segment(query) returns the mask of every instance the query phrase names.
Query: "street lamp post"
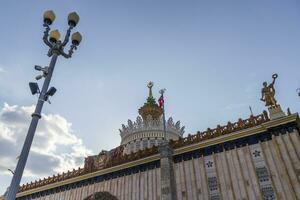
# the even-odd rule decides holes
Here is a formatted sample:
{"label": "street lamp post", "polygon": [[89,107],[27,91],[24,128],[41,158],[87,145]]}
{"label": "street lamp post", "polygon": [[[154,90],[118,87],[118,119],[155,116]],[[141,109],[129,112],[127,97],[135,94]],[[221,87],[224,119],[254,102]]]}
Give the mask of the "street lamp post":
{"label": "street lamp post", "polygon": [[161,95],[161,97],[160,97],[163,101],[162,105],[163,115],[163,123],[164,139],[164,143],[168,143],[168,140],[166,130],[166,126],[165,113],[165,109],[164,98],[164,94],[166,90],[165,87],[163,90],[162,88],[159,92]]}
{"label": "street lamp post", "polygon": [[42,71],[42,75],[36,77],[37,80],[45,77],[41,92],[39,89],[37,83],[30,83],[30,87],[32,94],[39,93],[39,97],[37,103],[34,113],[32,114],[32,118],[25,141],[13,176],[10,186],[4,200],[15,200],[19,187],[22,176],[27,160],[30,149],[37,126],[38,122],[41,117],[41,113],[44,102],[49,100],[48,98],[53,95],[57,91],[53,86],[48,90],[51,79],[58,56],[62,55],[63,57],[67,58],[71,58],[72,55],[81,41],[82,38],[79,32],[73,33],[71,39],[73,40],[68,53],[64,53],[64,47],[68,44],[71,32],[71,31],[77,24],[79,20],[79,16],[74,12],[70,13],[68,17],[68,23],[69,27],[67,31],[66,35],[63,41],[59,41],[60,35],[57,29],[50,32],[50,26],[55,19],[55,15],[53,11],[46,11],[44,14],[44,23],[43,25],[45,28],[43,39],[44,43],[49,47],[48,55],[51,59],[49,67],[45,67],[35,66],[36,70]]}

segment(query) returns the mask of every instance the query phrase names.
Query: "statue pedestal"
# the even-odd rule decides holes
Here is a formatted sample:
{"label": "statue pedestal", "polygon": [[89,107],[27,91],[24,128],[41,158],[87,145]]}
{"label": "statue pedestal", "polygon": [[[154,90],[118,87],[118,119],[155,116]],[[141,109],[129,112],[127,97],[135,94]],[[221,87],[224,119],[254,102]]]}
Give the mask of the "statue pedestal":
{"label": "statue pedestal", "polygon": [[280,105],[276,105],[278,106],[270,107],[268,108],[269,114],[271,120],[279,118],[286,116],[286,115],[282,110]]}

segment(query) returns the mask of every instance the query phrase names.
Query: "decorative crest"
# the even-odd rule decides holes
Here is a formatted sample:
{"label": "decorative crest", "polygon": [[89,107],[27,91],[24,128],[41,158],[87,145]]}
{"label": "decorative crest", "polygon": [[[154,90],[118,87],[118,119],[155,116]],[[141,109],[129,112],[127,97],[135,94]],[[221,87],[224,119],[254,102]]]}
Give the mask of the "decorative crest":
{"label": "decorative crest", "polygon": [[262,96],[260,100],[265,102],[265,106],[270,107],[277,107],[277,102],[275,98],[275,89],[274,87],[275,81],[278,77],[278,74],[273,74],[272,76],[273,80],[272,83],[269,84],[269,86],[267,82],[265,82],[263,83],[263,87],[261,93]]}
{"label": "decorative crest", "polygon": [[[146,119],[142,119],[139,115],[135,121],[128,120],[128,122],[126,125],[122,124],[122,128],[120,129],[119,130],[122,138],[128,135],[137,133],[139,132],[152,131],[156,130],[157,131],[163,131],[164,127],[163,126],[163,118],[161,117],[157,119],[153,119],[151,115],[148,115]],[[181,127],[180,121],[174,122],[172,117],[171,117],[167,120],[166,127],[167,131],[175,134],[181,137],[183,136],[185,127],[183,126]]]}
{"label": "decorative crest", "polygon": [[149,115],[150,116],[153,118],[151,119],[158,119],[162,114],[162,110],[158,105],[156,102],[155,98],[153,97],[152,88],[154,84],[151,80],[147,85],[147,86],[149,89],[149,95],[145,104],[139,109],[139,113],[145,121]]}

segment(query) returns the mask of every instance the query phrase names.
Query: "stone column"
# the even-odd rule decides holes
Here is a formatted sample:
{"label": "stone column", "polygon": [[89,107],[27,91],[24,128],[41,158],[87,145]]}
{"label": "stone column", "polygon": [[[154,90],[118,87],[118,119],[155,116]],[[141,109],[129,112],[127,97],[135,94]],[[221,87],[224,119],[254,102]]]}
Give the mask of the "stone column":
{"label": "stone column", "polygon": [[175,178],[173,164],[172,153],[173,155],[173,150],[169,144],[164,142],[159,148],[160,155],[161,181],[161,199],[164,200],[177,200],[177,196]]}

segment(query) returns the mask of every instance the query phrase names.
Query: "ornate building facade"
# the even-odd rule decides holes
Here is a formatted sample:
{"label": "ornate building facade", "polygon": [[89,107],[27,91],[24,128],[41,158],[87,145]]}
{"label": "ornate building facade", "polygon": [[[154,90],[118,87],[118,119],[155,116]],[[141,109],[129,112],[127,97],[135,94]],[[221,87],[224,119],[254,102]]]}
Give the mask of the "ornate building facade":
{"label": "ornate building facade", "polygon": [[120,199],[130,200],[187,199],[210,199],[214,200],[225,199],[264,199],[268,200],[275,199],[300,199],[300,139],[299,135],[300,121],[297,113],[292,114],[289,109],[285,114],[275,99],[274,83],[278,75],[274,75],[272,84],[264,84],[261,100],[265,102],[268,110],[256,116],[251,115],[248,119],[239,119],[235,122],[229,122],[225,125],[210,129],[183,137],[184,127],[180,127],[180,122],[174,123],[172,119],[167,120],[167,141],[164,137],[162,114],[163,110],[156,104],[151,89],[153,84],[149,84],[149,96],[146,103],[139,110],[140,117],[134,122],[129,120],[127,125],[122,125],[120,132],[122,141],[120,146],[109,151],[103,151],[97,155],[86,157],[84,167],[22,185],[17,196],[19,200],[27,199],[50,200],[81,200],[96,192],[106,191]]}

